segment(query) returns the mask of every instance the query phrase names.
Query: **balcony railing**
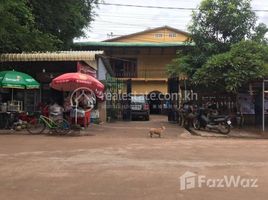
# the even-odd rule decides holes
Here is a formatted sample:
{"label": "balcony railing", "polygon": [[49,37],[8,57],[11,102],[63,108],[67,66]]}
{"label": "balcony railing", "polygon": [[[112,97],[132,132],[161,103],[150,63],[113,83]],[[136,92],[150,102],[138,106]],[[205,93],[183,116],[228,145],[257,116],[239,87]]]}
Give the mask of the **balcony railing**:
{"label": "balcony railing", "polygon": [[134,72],[119,72],[115,73],[115,76],[118,78],[137,78],[137,72],[133,73]]}
{"label": "balcony railing", "polygon": [[166,72],[164,71],[139,71],[138,74],[138,78],[167,78],[168,76]]}
{"label": "balcony railing", "polygon": [[116,77],[119,78],[167,78],[168,76],[166,72],[164,71],[139,71],[135,73],[131,72],[123,72],[115,73]]}

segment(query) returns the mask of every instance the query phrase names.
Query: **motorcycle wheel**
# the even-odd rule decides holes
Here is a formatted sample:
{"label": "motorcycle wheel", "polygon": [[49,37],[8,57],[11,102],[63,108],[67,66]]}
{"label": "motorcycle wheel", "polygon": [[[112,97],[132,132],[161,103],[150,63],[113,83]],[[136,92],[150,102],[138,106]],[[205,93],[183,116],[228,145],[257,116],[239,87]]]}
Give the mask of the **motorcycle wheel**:
{"label": "motorcycle wheel", "polygon": [[225,134],[226,134],[226,135],[230,133],[231,129],[229,125],[225,123],[221,123],[220,125],[219,123],[219,129],[220,133]]}
{"label": "motorcycle wheel", "polygon": [[193,125],[194,129],[199,130],[200,130],[201,126],[201,125],[198,119],[194,119],[193,121]]}

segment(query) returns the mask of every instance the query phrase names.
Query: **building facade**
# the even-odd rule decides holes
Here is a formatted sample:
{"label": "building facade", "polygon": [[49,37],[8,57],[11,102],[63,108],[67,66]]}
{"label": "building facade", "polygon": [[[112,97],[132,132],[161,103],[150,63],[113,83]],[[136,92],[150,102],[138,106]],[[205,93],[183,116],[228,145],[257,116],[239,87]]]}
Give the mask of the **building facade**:
{"label": "building facade", "polygon": [[182,31],[171,27],[166,26],[153,29],[150,29],[140,32],[111,39],[100,42],[92,42],[76,43],[77,47],[84,50],[104,50],[104,55],[110,60],[110,64],[114,72],[116,77],[123,80],[130,79],[132,80],[132,92],[135,93],[149,94],[150,92],[157,91],[166,94],[168,89],[167,84],[168,77],[166,67],[176,56],[177,51],[189,45],[185,43],[189,37],[188,33]]}
{"label": "building facade", "polygon": [[[23,102],[24,106],[24,111],[31,112],[38,110],[40,103],[48,103],[53,100],[61,104],[64,100],[64,96],[63,92],[57,91],[52,89],[49,85],[54,78],[65,73],[74,72],[79,72],[87,74],[96,77],[97,75],[98,58],[103,52],[99,51],[97,52],[85,51],[87,52],[67,51],[62,52],[32,53],[6,54],[1,54],[0,57],[1,70],[13,70],[26,73],[30,75],[36,79],[40,84],[40,90],[14,90],[14,97],[15,99]],[[1,88],[0,95],[1,96],[5,97],[4,100],[10,98],[10,90]]]}
{"label": "building facade", "polygon": [[[150,29],[140,32],[111,39],[100,42],[86,42],[76,43],[76,47],[80,50],[104,50],[104,55],[109,61],[116,78],[123,80],[127,80],[131,79],[132,94],[143,94],[148,95],[152,93],[161,94],[168,94],[168,81],[167,66],[176,56],[177,51],[186,48],[191,48],[191,43],[185,43],[189,38],[189,33],[167,26],[157,28]],[[153,110],[153,106],[158,106],[153,102],[151,102],[151,110]]]}

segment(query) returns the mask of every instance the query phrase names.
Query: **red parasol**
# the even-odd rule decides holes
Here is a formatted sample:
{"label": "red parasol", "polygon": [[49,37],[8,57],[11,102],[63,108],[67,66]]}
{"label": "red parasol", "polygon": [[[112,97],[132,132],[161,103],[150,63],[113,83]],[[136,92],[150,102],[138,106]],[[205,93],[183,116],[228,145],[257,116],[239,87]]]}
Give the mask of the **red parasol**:
{"label": "red parasol", "polygon": [[61,91],[73,91],[81,87],[85,87],[90,89],[94,91],[96,95],[96,97],[103,101],[104,97],[104,85],[99,81],[95,78],[89,75],[80,73],[76,72],[78,73],[67,73],[59,76],[52,80],[52,81],[50,84],[50,86],[54,89]]}

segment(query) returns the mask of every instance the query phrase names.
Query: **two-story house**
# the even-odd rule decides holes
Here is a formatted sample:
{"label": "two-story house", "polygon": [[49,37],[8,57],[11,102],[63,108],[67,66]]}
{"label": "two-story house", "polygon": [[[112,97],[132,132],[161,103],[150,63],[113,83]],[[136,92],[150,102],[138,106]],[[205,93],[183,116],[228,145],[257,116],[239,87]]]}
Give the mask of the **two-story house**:
{"label": "two-story house", "polygon": [[[166,94],[168,91],[168,83],[167,85],[168,78],[166,66],[176,57],[176,52],[181,49],[186,47],[189,44],[184,42],[189,38],[189,34],[181,30],[166,26],[152,29],[148,29],[144,31],[128,35],[126,35],[106,40],[102,42],[86,42],[76,43],[77,48],[81,50],[104,50],[104,54],[108,59],[116,77],[123,80],[132,79],[132,93],[143,94],[157,93]],[[159,109],[151,106],[151,110],[157,109],[159,112]]]}

